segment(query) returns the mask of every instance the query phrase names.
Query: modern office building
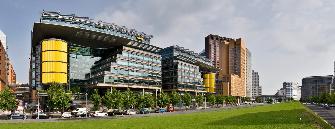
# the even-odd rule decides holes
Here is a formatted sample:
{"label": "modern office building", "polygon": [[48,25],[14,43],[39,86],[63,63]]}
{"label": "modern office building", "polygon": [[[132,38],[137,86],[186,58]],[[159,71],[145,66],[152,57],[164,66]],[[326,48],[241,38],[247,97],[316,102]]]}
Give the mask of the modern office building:
{"label": "modern office building", "polygon": [[298,93],[300,93],[300,89],[298,83],[290,82],[283,82],[283,86],[284,94],[285,98],[293,98],[295,100],[300,100],[300,96],[302,96]]}
{"label": "modern office building", "polygon": [[121,89],[129,88],[133,90],[146,91],[156,91],[161,89],[161,57],[159,52],[161,48],[151,45],[150,40],[152,36],[138,31],[134,29],[129,29],[124,26],[120,26],[113,23],[107,23],[100,21],[97,22],[87,17],[79,17],[73,14],[67,15],[63,15],[58,12],[48,12],[44,11],[39,22],[34,23],[32,35],[30,74],[30,85],[35,89],[46,89],[52,82],[61,83],[68,88],[75,85],[84,86],[90,88],[97,88],[103,91],[114,88]]}
{"label": "modern office building", "polygon": [[202,93],[206,92],[215,93],[215,74],[216,70],[211,61],[204,57],[199,55],[199,54],[179,46],[171,46],[166,48],[162,49],[160,53],[162,57],[162,86],[163,90],[168,91],[175,90],[181,92],[189,92]]}
{"label": "modern office building", "polygon": [[250,97],[251,99],[252,95],[252,63],[251,56],[252,56],[250,51],[247,49],[247,57],[246,55],[247,59],[246,72],[246,97]]}
{"label": "modern office building", "polygon": [[206,57],[210,59],[216,67],[220,69],[217,78],[218,82],[216,86],[217,90],[217,93],[222,95],[229,96],[246,96],[246,90],[247,58],[247,49],[244,40],[240,38],[236,39],[221,37],[217,35],[208,35],[205,39],[205,49]]}
{"label": "modern office building", "polygon": [[324,93],[331,93],[329,92],[333,89],[335,89],[331,86],[332,82],[333,75],[330,75],[326,76],[316,76],[306,77],[302,79],[301,94],[301,99],[305,101],[307,101],[310,97],[315,96],[319,96],[323,94]]}
{"label": "modern office building", "polygon": [[255,98],[262,95],[262,88],[259,84],[259,75],[257,71],[256,73],[253,69],[252,71],[252,98]]}

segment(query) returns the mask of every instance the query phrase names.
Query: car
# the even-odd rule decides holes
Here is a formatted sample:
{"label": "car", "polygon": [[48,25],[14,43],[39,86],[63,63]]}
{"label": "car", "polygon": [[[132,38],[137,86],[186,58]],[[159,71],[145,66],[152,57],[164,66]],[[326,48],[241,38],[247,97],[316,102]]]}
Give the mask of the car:
{"label": "car", "polygon": [[116,109],[115,110],[114,109],[112,113],[108,113],[110,114],[117,115],[125,115],[126,114],[126,110],[122,110]]}
{"label": "car", "polygon": [[247,102],[244,102],[244,104],[248,104],[251,105],[253,103],[249,102],[245,101]]}
{"label": "car", "polygon": [[71,112],[65,112],[60,116],[63,118],[72,118],[72,116]]}
{"label": "car", "polygon": [[166,109],[164,108],[158,108],[156,111],[156,113],[162,113],[166,112]]}
{"label": "car", "polygon": [[92,114],[93,117],[104,117],[109,115],[106,113],[106,112],[94,111]]}
{"label": "car", "polygon": [[87,109],[85,108],[78,108],[74,110],[70,113],[74,116],[79,117],[85,117],[87,113]]}
{"label": "car", "polygon": [[23,120],[27,119],[27,115],[25,114],[14,113],[10,115],[9,114],[9,119],[23,119]]}
{"label": "car", "polygon": [[[39,112],[39,113],[36,112],[32,114],[32,119],[49,119],[49,115],[43,112]],[[39,117],[38,118],[38,116],[39,116]]]}
{"label": "car", "polygon": [[128,115],[135,115],[136,113],[137,112],[133,109],[128,109],[130,110],[126,110],[125,114]]}
{"label": "car", "polygon": [[149,114],[150,112],[149,108],[141,108],[140,110],[140,114]]}
{"label": "car", "polygon": [[174,112],[175,111],[173,106],[172,105],[171,103],[167,109],[168,112]]}

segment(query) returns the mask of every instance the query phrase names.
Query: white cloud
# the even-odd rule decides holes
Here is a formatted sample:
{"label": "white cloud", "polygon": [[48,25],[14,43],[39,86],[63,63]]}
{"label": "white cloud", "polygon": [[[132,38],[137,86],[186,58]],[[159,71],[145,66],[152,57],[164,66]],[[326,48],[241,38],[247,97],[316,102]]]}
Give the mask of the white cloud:
{"label": "white cloud", "polygon": [[247,1],[239,0],[194,0],[196,1],[186,0],[183,1],[177,0],[164,1],[160,0],[140,0],[138,1],[125,1],[106,7],[103,12],[97,15],[96,19],[112,22],[142,31],[154,35],[152,43],[160,47],[164,47],[177,44],[198,52],[204,48],[204,37],[211,33],[223,36],[235,38],[241,37],[245,38],[247,45],[253,54],[253,59],[254,69],[260,73],[263,88],[266,94],[272,94],[280,87],[283,81],[294,81],[301,82],[302,77],[314,75],[323,75],[332,73],[332,64],[334,54],[335,46],[333,45],[335,29],[335,20],[332,16],[335,12],[335,1],[327,0],[276,0],[272,1],[254,0]]}

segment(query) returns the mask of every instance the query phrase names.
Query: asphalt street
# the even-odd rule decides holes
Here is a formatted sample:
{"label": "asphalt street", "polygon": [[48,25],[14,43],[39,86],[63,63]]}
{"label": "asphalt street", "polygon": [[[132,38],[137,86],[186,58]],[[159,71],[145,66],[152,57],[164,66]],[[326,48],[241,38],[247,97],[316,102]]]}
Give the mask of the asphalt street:
{"label": "asphalt street", "polygon": [[335,127],[335,109],[332,109],[328,110],[322,107],[317,105],[307,104],[305,105],[318,115],[323,118],[323,119],[334,127]]}

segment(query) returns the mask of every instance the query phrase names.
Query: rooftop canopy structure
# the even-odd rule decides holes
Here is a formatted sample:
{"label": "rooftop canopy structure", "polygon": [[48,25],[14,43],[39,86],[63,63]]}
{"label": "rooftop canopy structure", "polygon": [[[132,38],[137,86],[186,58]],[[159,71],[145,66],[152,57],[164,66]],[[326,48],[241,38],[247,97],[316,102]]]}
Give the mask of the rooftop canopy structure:
{"label": "rooftop canopy structure", "polygon": [[108,23],[100,21],[96,21],[87,17],[80,17],[73,14],[68,15],[64,15],[58,12],[43,11],[40,20],[40,22],[34,23],[33,33],[32,40],[32,45],[34,46],[44,39],[53,38],[61,38],[69,42],[79,42],[86,46],[97,48],[103,48],[116,46],[123,45],[130,45],[141,48],[141,47],[136,45],[145,45],[147,49],[158,52],[159,48],[154,46],[150,45],[150,40],[153,36],[138,31],[134,29],[129,29],[124,26],[120,26],[113,23]]}

